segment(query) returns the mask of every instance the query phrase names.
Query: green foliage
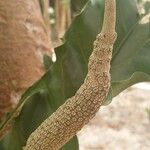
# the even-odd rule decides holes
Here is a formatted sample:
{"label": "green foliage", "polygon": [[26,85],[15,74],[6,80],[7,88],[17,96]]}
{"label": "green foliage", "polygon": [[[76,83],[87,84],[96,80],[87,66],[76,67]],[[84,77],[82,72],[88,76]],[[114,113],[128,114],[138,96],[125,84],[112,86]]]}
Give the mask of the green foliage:
{"label": "green foliage", "polygon": [[[29,135],[39,126],[41,122],[55,111],[60,105],[64,103],[66,99],[74,95],[77,90],[83,82],[87,72],[88,59],[91,53],[93,41],[95,40],[96,35],[100,32],[103,20],[104,2],[103,0],[92,0],[87,3],[85,8],[74,20],[64,38],[65,43],[61,47],[56,48],[57,60],[56,64],[52,64],[50,60],[47,56],[44,57],[45,65],[47,69],[47,73],[23,95],[18,107],[20,107],[22,103],[25,103],[19,116],[12,121],[13,129],[0,143],[0,150],[21,150],[21,148],[25,143]],[[113,51],[113,57],[111,65],[111,73],[112,77],[110,93],[105,104],[110,103],[111,97],[115,96],[128,87],[138,82],[146,81],[150,81],[150,22],[142,22],[142,19],[138,12],[136,2],[135,0],[117,0],[117,25],[116,29],[118,34],[118,38]],[[78,145],[77,138],[75,137],[61,149],[65,150],[78,150]],[[13,112],[11,112],[1,124],[1,128],[12,116]]]}
{"label": "green foliage", "polygon": [[77,13],[81,11],[81,10],[88,1],[89,0],[71,0],[71,7],[73,12]]}

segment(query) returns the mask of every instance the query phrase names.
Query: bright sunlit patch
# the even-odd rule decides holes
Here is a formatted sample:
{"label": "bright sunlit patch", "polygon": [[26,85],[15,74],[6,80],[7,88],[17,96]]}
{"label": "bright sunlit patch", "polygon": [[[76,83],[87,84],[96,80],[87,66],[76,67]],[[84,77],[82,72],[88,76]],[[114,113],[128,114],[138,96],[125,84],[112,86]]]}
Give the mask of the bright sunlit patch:
{"label": "bright sunlit patch", "polygon": [[139,83],[132,86],[134,87],[145,90],[150,90],[150,83],[146,82],[141,82],[143,83]]}
{"label": "bright sunlit patch", "polygon": [[56,55],[54,51],[53,50],[52,57],[51,58],[53,62],[56,62]]}
{"label": "bright sunlit patch", "polygon": [[146,15],[141,19],[140,24],[146,24],[150,22],[150,13]]}
{"label": "bright sunlit patch", "polygon": [[50,14],[54,14],[54,8],[50,7],[48,10],[49,15]]}

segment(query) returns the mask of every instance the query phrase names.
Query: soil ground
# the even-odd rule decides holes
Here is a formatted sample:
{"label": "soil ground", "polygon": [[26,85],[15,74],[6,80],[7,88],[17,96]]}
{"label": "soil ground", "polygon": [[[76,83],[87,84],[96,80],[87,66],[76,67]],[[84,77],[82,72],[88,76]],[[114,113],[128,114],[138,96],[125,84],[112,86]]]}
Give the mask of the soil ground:
{"label": "soil ground", "polygon": [[126,90],[113,99],[112,103],[107,106],[103,106],[98,112],[96,116],[78,133],[79,144],[80,146],[80,150],[150,150],[150,84],[146,83],[141,83],[143,84],[138,84],[131,87]]}

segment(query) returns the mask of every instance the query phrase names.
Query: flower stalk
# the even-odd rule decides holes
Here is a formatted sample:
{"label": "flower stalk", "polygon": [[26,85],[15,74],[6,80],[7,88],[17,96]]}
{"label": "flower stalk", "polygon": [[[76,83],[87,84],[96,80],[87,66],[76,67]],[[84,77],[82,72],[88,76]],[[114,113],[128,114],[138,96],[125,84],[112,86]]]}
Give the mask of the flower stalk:
{"label": "flower stalk", "polygon": [[93,51],[89,59],[88,72],[83,84],[81,86],[74,96],[70,98],[61,106],[34,131],[30,136],[24,149],[25,150],[57,150],[70,140],[84,125],[88,123],[91,118],[93,118],[106,98],[110,87],[110,62],[111,62],[113,46],[115,42],[117,35],[115,31],[116,19],[116,0],[105,0],[105,9],[103,25],[101,33],[97,35],[96,39],[94,43]]}

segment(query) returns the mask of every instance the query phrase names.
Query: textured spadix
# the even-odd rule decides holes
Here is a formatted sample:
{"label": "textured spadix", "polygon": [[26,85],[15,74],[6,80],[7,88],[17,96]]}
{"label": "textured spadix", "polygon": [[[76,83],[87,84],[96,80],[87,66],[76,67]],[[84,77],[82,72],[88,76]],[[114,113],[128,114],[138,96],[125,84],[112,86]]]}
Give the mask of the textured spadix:
{"label": "textured spadix", "polygon": [[112,55],[113,45],[116,39],[115,27],[116,19],[116,4],[115,0],[105,0],[105,7],[104,20],[102,30],[100,34],[98,34],[94,43],[93,51],[89,59],[88,69],[88,73],[83,84],[79,89],[74,96],[70,98],[61,106],[33,132],[30,136],[24,149],[27,150],[57,150],[63,146],[67,142],[94,116],[106,98],[109,90],[110,84],[110,63]]}

